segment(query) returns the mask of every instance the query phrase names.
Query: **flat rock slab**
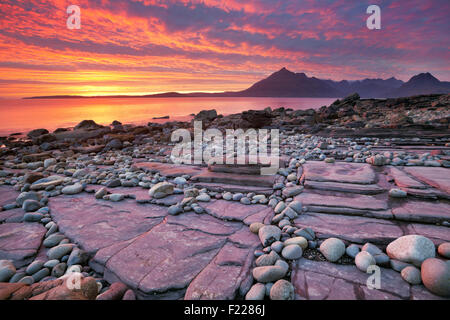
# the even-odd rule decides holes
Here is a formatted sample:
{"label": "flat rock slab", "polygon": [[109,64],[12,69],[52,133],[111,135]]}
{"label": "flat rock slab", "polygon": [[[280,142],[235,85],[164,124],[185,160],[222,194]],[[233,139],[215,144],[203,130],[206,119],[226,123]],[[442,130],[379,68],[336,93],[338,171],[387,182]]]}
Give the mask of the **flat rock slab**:
{"label": "flat rock slab", "polygon": [[53,219],[58,224],[60,231],[76,243],[80,244],[83,249],[91,253],[95,253],[99,249],[109,246],[118,241],[124,241],[135,237],[147,231],[157,224],[160,223],[167,214],[167,208],[155,205],[145,204],[137,204],[135,200],[124,200],[120,202],[114,202],[95,199],[94,194],[80,194],[72,196],[61,196],[50,198],[49,205]]}
{"label": "flat rock slab", "polygon": [[421,285],[413,285],[415,286],[411,286],[411,299],[414,300],[449,300],[449,298],[446,298],[435,295],[426,289],[425,286]]}
{"label": "flat rock slab", "polygon": [[415,223],[411,223],[407,225],[407,234],[416,234],[424,236],[428,238],[433,241],[436,246],[444,242],[450,242],[450,228],[443,226],[439,226],[428,224]]}
{"label": "flat rock slab", "polygon": [[174,294],[179,298],[183,296],[186,289],[190,283],[210,262],[214,258],[225,243],[226,237],[208,234],[200,231],[187,229],[183,226],[165,223],[161,223],[148,232],[138,237],[128,245],[117,252],[106,262],[105,276],[107,280],[116,277],[132,288],[139,291],[138,294],[147,298],[158,298],[158,294],[171,293],[170,297],[174,299]]}
{"label": "flat rock slab", "polygon": [[395,223],[389,220],[341,215],[337,214],[327,214],[308,212],[301,215],[293,221],[297,227],[310,227],[315,231],[318,238],[323,239],[335,237],[355,243],[365,244],[367,242],[378,244],[387,244],[399,237],[404,235],[404,230]]}
{"label": "flat rock slab", "polygon": [[227,243],[219,252],[215,258],[208,264],[190,284],[183,299],[188,300],[231,300],[235,298],[242,283],[248,276],[251,272],[250,268],[253,260],[253,249],[244,248],[240,248],[233,244]]}
{"label": "flat rock slab", "polygon": [[245,228],[241,222],[224,221],[209,215],[205,214],[197,214],[192,211],[173,216],[168,216],[166,220],[168,224],[184,226],[185,230],[193,230],[202,232],[207,234],[219,236],[227,236],[231,235],[242,228]]}
{"label": "flat rock slab", "polygon": [[443,226],[437,226],[429,224],[411,223],[364,217],[308,212],[300,215],[294,220],[294,224],[298,227],[309,227],[313,229],[319,239],[324,239],[332,237],[336,237],[350,242],[363,244],[370,242],[375,244],[386,245],[401,236],[411,234],[423,235],[433,241],[437,246],[441,243],[450,241],[450,228]]}
{"label": "flat rock slab", "polygon": [[217,200],[212,200],[211,202],[203,203],[199,203],[209,214],[220,219],[227,220],[244,221],[248,218],[255,215],[259,217],[260,223],[267,216],[273,214],[273,209],[265,205],[244,205],[237,201]]}
{"label": "flat rock slab", "polygon": [[411,175],[417,178],[417,179],[426,183],[449,194],[450,194],[450,168],[430,167],[420,167],[416,166],[414,167],[405,167],[404,170]]}
{"label": "flat rock slab", "polygon": [[[115,187],[106,189],[111,193],[115,193],[127,195],[129,194],[135,196],[137,200],[150,200],[149,191],[150,190],[139,187]],[[158,205],[169,206],[175,204],[182,200],[185,196],[182,194],[175,194],[159,199],[152,199],[157,203],[154,203]],[[97,185],[90,185],[88,188],[96,191],[105,186]]]}
{"label": "flat rock slab", "polygon": [[23,220],[24,212],[22,208],[15,208],[17,209],[13,209],[4,211],[0,211],[0,223],[9,222],[22,222]]}
{"label": "flat rock slab", "polygon": [[[148,191],[150,190],[139,187],[123,187],[119,186],[121,187],[106,187],[107,190],[111,193],[128,194],[132,194],[136,196],[136,198],[141,199],[150,199],[150,197]],[[106,186],[100,185],[90,185],[85,189],[89,189],[97,191]]]}
{"label": "flat rock slab", "polygon": [[387,190],[375,184],[366,184],[368,185],[362,184],[345,183],[335,182],[319,182],[310,180],[306,180],[304,184],[305,188],[307,188],[328,191],[334,191],[338,192],[353,193],[369,195],[378,194],[383,192]]}
{"label": "flat rock slab", "polygon": [[237,193],[239,192],[244,194],[254,192],[257,194],[263,194],[267,196],[271,195],[275,191],[271,188],[266,187],[250,186],[246,186],[229,184],[217,183],[208,183],[205,182],[201,183],[197,183],[193,186],[200,189],[205,188],[209,190],[216,192],[228,192]]}
{"label": "flat rock slab", "polygon": [[441,202],[408,201],[400,207],[392,209],[392,213],[397,220],[411,221],[425,223],[441,223],[446,221],[450,223],[450,207],[447,203]]}
{"label": "flat rock slab", "polygon": [[201,173],[194,176],[190,179],[193,181],[212,183],[234,184],[235,185],[250,186],[267,187],[272,188],[277,179],[277,175],[248,175],[228,173],[213,172],[206,170]]}
{"label": "flat rock slab", "polygon": [[306,209],[310,212],[322,213],[333,214],[340,214],[344,215],[357,216],[373,218],[384,219],[393,219],[393,215],[391,210],[375,210],[359,209],[339,207],[320,206],[312,205],[308,205]]}
{"label": "flat rock slab", "polygon": [[313,193],[304,192],[299,195],[297,195],[294,199],[301,202],[305,205],[310,205],[331,207],[335,207],[350,208],[364,210],[387,210],[388,208],[387,201],[379,200],[373,197],[364,195],[357,195],[342,197],[344,196],[335,196],[325,195]]}
{"label": "flat rock slab", "polygon": [[408,174],[401,170],[397,168],[389,166],[389,171],[394,180],[396,185],[401,188],[405,188],[424,189],[428,187],[424,184],[410,177]]}
{"label": "flat rock slab", "polygon": [[304,175],[307,182],[309,180],[323,182],[337,182],[344,183],[367,184],[374,184],[376,181],[376,174],[369,164],[357,163],[348,163],[342,162],[328,163],[317,161],[308,161],[303,165],[304,169]]}
{"label": "flat rock slab", "polygon": [[104,272],[105,278],[109,281],[122,281],[137,291],[140,297],[146,299],[179,299],[185,297],[191,299],[234,298],[242,281],[249,273],[249,269],[254,258],[253,251],[259,244],[259,238],[250,232],[248,228],[239,222],[225,221],[206,214],[197,214],[192,211],[175,216],[168,216],[160,223],[141,235],[129,240],[117,242],[98,251],[91,263],[95,269]]}
{"label": "flat rock slab", "polygon": [[442,191],[435,188],[429,188],[425,189],[405,188],[400,188],[405,191],[406,191],[409,196],[413,196],[418,198],[427,199],[432,199],[434,200],[439,199],[443,199],[450,200],[450,194],[448,194]]}
{"label": "flat rock slab", "polygon": [[184,197],[184,195],[182,194],[172,194],[174,195],[167,196],[163,198],[159,199],[154,199],[156,205],[169,206],[174,205],[182,201]]}
{"label": "flat rock slab", "polygon": [[295,288],[296,299],[321,300],[387,300],[410,299],[410,285],[401,278],[400,274],[391,269],[381,268],[380,274],[381,278],[380,285],[380,289],[369,289],[366,283],[370,275],[359,270],[353,265],[340,265],[327,262],[321,262],[301,259],[292,264],[292,270],[291,281]]}
{"label": "flat rock slab", "polygon": [[5,223],[0,225],[0,260],[6,259],[7,260],[12,260],[14,265],[18,268],[28,264],[37,253],[47,229],[40,224],[36,223]]}
{"label": "flat rock slab", "polygon": [[183,165],[165,163],[155,162],[138,162],[134,164],[137,168],[149,170],[149,171],[154,173],[159,172],[161,175],[169,177],[175,177],[184,175],[188,175],[192,176],[208,169],[197,166]]}
{"label": "flat rock slab", "polygon": [[[265,167],[270,167],[273,162],[273,164],[278,163],[278,168],[284,168],[288,165],[290,158],[289,156],[273,156],[261,157],[261,156],[251,159],[247,153],[244,158],[230,157],[224,156],[223,159],[222,164],[214,164],[208,165],[208,169],[211,171],[244,174],[260,174],[260,168]],[[269,148],[268,153],[270,154],[271,150]]]}
{"label": "flat rock slab", "polygon": [[16,198],[18,197],[20,193],[16,191],[11,187],[5,186],[0,186],[0,207],[4,206],[5,205],[15,203]]}

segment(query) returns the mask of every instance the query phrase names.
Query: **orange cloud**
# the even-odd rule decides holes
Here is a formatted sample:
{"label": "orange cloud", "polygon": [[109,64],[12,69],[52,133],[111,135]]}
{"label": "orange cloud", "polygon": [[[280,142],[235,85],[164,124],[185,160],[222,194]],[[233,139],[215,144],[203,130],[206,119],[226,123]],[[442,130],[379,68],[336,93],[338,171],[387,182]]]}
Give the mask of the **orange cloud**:
{"label": "orange cloud", "polygon": [[382,6],[383,28],[378,33],[365,29],[365,4],[350,4],[344,1],[329,1],[327,5],[314,1],[284,1],[262,0],[254,1],[184,0],[180,1],[144,0],[137,1],[79,0],[82,20],[80,30],[66,29],[66,0],[41,1],[21,1],[5,0],[0,5],[0,97],[61,94],[141,94],[169,91],[216,91],[245,89],[255,81],[284,66],[314,76],[339,80],[366,77],[386,77],[395,76],[406,79],[412,75],[411,70],[430,71],[442,80],[449,80],[448,48],[448,1],[405,1],[405,6],[391,5]]}

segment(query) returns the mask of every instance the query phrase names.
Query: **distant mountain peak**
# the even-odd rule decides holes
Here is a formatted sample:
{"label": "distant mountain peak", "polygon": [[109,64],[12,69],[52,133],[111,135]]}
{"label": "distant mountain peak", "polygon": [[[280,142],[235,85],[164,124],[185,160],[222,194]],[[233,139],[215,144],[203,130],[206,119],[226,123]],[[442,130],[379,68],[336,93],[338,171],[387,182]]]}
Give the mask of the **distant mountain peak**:
{"label": "distant mountain peak", "polygon": [[426,71],[425,73],[421,73],[414,76],[407,82],[397,89],[391,91],[387,93],[387,97],[404,97],[422,94],[435,94],[450,93],[450,84],[445,82],[441,82],[430,73]]}
{"label": "distant mountain peak", "polygon": [[289,70],[285,67],[281,68],[279,71],[272,73],[275,74],[293,74],[295,73]]}
{"label": "distant mountain peak", "polygon": [[427,72],[425,73],[421,73],[416,75],[412,77],[411,78],[408,82],[413,82],[417,81],[424,82],[424,81],[431,82],[439,83],[440,81],[431,74],[432,73]]}
{"label": "distant mountain peak", "polygon": [[246,90],[240,92],[240,94],[248,96],[295,97],[336,97],[340,96],[340,92],[332,87],[327,83],[314,77],[309,77],[304,73],[295,73],[283,67],[278,71],[272,74],[268,77],[259,81]]}

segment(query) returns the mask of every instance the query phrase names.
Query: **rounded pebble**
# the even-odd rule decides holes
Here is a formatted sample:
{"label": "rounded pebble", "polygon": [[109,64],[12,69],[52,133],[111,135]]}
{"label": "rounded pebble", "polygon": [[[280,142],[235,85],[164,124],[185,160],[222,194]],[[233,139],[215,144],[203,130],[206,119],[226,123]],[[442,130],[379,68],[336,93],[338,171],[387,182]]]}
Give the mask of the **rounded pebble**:
{"label": "rounded pebble", "polygon": [[358,269],[364,272],[367,272],[368,267],[371,265],[375,265],[376,263],[375,259],[369,252],[365,251],[362,251],[358,253],[355,258],[355,263]]}
{"label": "rounded pebble", "polygon": [[338,260],[344,255],[345,251],[346,250],[345,245],[342,240],[335,238],[329,238],[324,241],[320,246],[320,250],[321,252],[325,257],[328,261],[334,262]]}
{"label": "rounded pebble", "polygon": [[288,281],[281,279],[283,280],[279,280],[274,283],[270,290],[270,299],[273,300],[293,300],[294,298],[294,288],[292,284]]}
{"label": "rounded pebble", "polygon": [[413,266],[408,266],[404,268],[403,268],[401,272],[401,275],[404,280],[409,283],[413,285],[417,285],[421,283],[421,271],[417,268]]}

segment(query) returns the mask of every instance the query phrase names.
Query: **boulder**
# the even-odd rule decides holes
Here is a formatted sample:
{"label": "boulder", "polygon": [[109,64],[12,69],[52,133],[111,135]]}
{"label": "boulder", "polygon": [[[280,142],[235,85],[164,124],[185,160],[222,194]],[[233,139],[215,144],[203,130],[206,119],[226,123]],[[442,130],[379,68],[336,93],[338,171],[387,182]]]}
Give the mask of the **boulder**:
{"label": "boulder", "polygon": [[420,266],[422,262],[428,258],[435,258],[435,247],[433,242],[429,239],[423,236],[419,235],[407,235],[399,238],[390,243],[385,250],[390,258],[402,261],[407,263],[411,263],[417,266]]}
{"label": "boulder", "polygon": [[22,206],[25,201],[27,200],[31,200],[40,201],[40,197],[38,193],[33,191],[28,191],[30,192],[22,192],[16,199],[16,201],[17,205]]}
{"label": "boulder", "polygon": [[258,234],[259,237],[261,242],[264,247],[268,246],[272,243],[276,241],[280,240],[281,235],[281,231],[278,227],[271,225],[265,225],[259,229]]}
{"label": "boulder", "polygon": [[360,247],[354,244],[350,244],[346,249],[346,254],[351,257],[353,258],[357,257],[356,256],[360,251]]}
{"label": "boulder", "polygon": [[450,259],[450,242],[446,242],[439,245],[438,250],[439,255],[447,259]]}
{"label": "boulder", "polygon": [[123,144],[121,140],[119,139],[113,139],[107,143],[104,149],[107,150],[119,149],[123,148]]}
{"label": "boulder", "polygon": [[195,114],[194,120],[199,121],[211,121],[217,118],[217,111],[214,109],[210,110],[204,110],[200,111],[196,116]]}
{"label": "boulder", "polygon": [[274,265],[277,260],[281,258],[280,257],[273,249],[269,254],[264,254],[258,257],[255,262],[256,266],[260,267],[261,266],[267,266]]}
{"label": "boulder", "polygon": [[67,261],[67,265],[69,266],[76,265],[83,265],[88,261],[89,255],[88,253],[78,248],[74,248],[71,252]]}
{"label": "boulder", "polygon": [[361,251],[365,251],[369,252],[372,256],[378,255],[383,253],[381,249],[374,245],[370,243],[366,243],[361,249]]}
{"label": "boulder", "polygon": [[389,195],[390,197],[397,198],[403,198],[407,197],[407,192],[403,190],[395,188],[391,189],[390,188]]}
{"label": "boulder", "polygon": [[22,283],[0,283],[0,300],[4,300],[11,299],[12,296],[17,295],[18,292],[23,291],[24,288],[25,290],[26,284]]}
{"label": "boulder", "polygon": [[334,262],[340,259],[345,253],[345,245],[343,241],[339,239],[335,238],[329,238],[324,241],[320,246],[320,250],[322,254],[323,254],[328,261]]}
{"label": "boulder", "polygon": [[67,264],[64,262],[62,262],[57,264],[52,268],[51,275],[54,277],[58,278],[64,275],[66,271],[67,268]]}
{"label": "boulder", "polygon": [[295,260],[301,258],[303,253],[301,247],[295,244],[291,244],[293,245],[289,245],[283,248],[282,253],[283,258],[287,259],[288,260]]}
{"label": "boulder", "polygon": [[51,186],[56,186],[62,184],[64,180],[62,177],[58,176],[54,175],[56,176],[51,176],[46,178],[40,179],[34,182],[30,187],[31,190],[39,190],[44,189]]}
{"label": "boulder", "polygon": [[421,271],[417,268],[413,266],[408,266],[401,270],[401,275],[404,280],[410,284],[415,285],[417,285],[421,283]]}
{"label": "boulder", "polygon": [[57,259],[59,260],[60,259],[71,252],[74,246],[73,244],[60,244],[60,245],[53,247],[52,248],[48,250],[47,255],[50,260]]}
{"label": "boulder", "polygon": [[355,258],[355,263],[358,269],[364,272],[367,272],[368,267],[371,265],[376,265],[376,261],[374,257],[367,251],[362,251],[358,253]]}
{"label": "boulder", "polygon": [[282,278],[286,275],[287,271],[286,269],[280,266],[264,266],[260,267],[257,267],[253,269],[253,277],[259,282],[265,283],[269,282],[273,282],[278,280]]}
{"label": "boulder", "polygon": [[82,121],[74,127],[74,130],[78,130],[82,129],[87,130],[103,128],[103,126],[99,125],[92,120],[84,120]]}
{"label": "boulder", "polygon": [[421,270],[421,275],[423,283],[428,290],[437,295],[445,297],[450,297],[450,263],[439,259],[433,258],[428,258],[422,263]]}
{"label": "boulder", "polygon": [[29,300],[95,300],[98,293],[98,288],[97,283],[95,279],[91,277],[84,278],[80,278],[80,283],[78,284],[69,282],[73,279],[69,277],[64,283],[47,291],[33,297]]}
{"label": "boulder", "polygon": [[255,222],[251,224],[250,224],[249,228],[252,233],[257,234],[258,234],[259,230],[264,226],[264,224],[259,222]]}
{"label": "boulder", "polygon": [[243,121],[241,124],[243,129],[246,128],[253,128],[258,129],[263,127],[268,126],[272,123],[272,114],[264,110],[248,110],[250,111],[245,111],[241,113],[241,118]]}
{"label": "boulder", "polygon": [[384,155],[378,154],[377,155],[370,157],[366,159],[366,162],[374,166],[382,166],[389,163],[388,162],[387,158]]}
{"label": "boulder", "polygon": [[295,201],[290,202],[288,206],[288,207],[292,209],[296,212],[298,213],[296,214],[300,214],[302,213],[302,209],[303,207],[301,202],[299,201],[293,200]]}
{"label": "boulder", "polygon": [[156,184],[149,190],[149,196],[153,198],[158,199],[163,198],[172,194],[173,194],[174,190],[174,185],[168,182],[160,182]]}
{"label": "boulder", "polygon": [[[44,216],[44,215],[38,212],[29,212],[25,214],[23,218],[23,221],[28,222],[39,222]],[[34,211],[33,209],[32,211]]]}
{"label": "boulder", "polygon": [[13,264],[10,260],[0,260],[0,282],[6,282],[16,273],[16,269]]}
{"label": "boulder", "polygon": [[120,282],[115,282],[104,292],[96,297],[96,300],[121,300],[123,296],[128,289],[126,285]]}
{"label": "boulder", "polygon": [[282,193],[284,197],[288,198],[293,197],[299,194],[303,191],[304,187],[302,186],[296,186],[292,187],[288,187],[284,189],[283,189]]}
{"label": "boulder", "polygon": [[27,133],[27,137],[31,139],[38,137],[42,135],[50,133],[49,132],[49,131],[45,129],[36,129]]}
{"label": "boulder", "polygon": [[44,265],[44,261],[39,260],[35,260],[34,262],[29,265],[26,269],[26,273],[29,275],[31,275],[35,273],[41,269],[42,269],[43,265]]}
{"label": "boulder", "polygon": [[245,300],[251,300],[249,301],[258,300],[263,300],[265,296],[265,285],[261,283],[257,283],[253,285],[247,293],[245,297]]}
{"label": "boulder", "polygon": [[288,281],[281,279],[283,280],[279,280],[274,283],[270,290],[270,299],[273,300],[294,300],[294,286]]}
{"label": "boulder", "polygon": [[[44,178],[44,175],[40,172],[27,172],[24,177],[24,183],[27,184],[31,184],[40,179]],[[45,163],[47,160],[44,161],[44,165],[45,167]]]}
{"label": "boulder", "polygon": [[25,200],[22,205],[22,209],[26,212],[32,212],[37,210],[41,207],[40,202],[36,201],[37,200],[27,199],[29,200]]}
{"label": "boulder", "polygon": [[307,239],[301,236],[297,236],[297,237],[290,238],[284,241],[284,246],[286,246],[294,244],[299,246],[304,250],[308,247],[308,243]]}
{"label": "boulder", "polygon": [[84,188],[82,184],[78,183],[75,183],[75,184],[64,187],[61,191],[64,194],[68,195],[72,195],[77,194],[82,192]]}
{"label": "boulder", "polygon": [[129,289],[124,293],[124,294],[122,298],[122,300],[136,300],[136,296],[133,290]]}

